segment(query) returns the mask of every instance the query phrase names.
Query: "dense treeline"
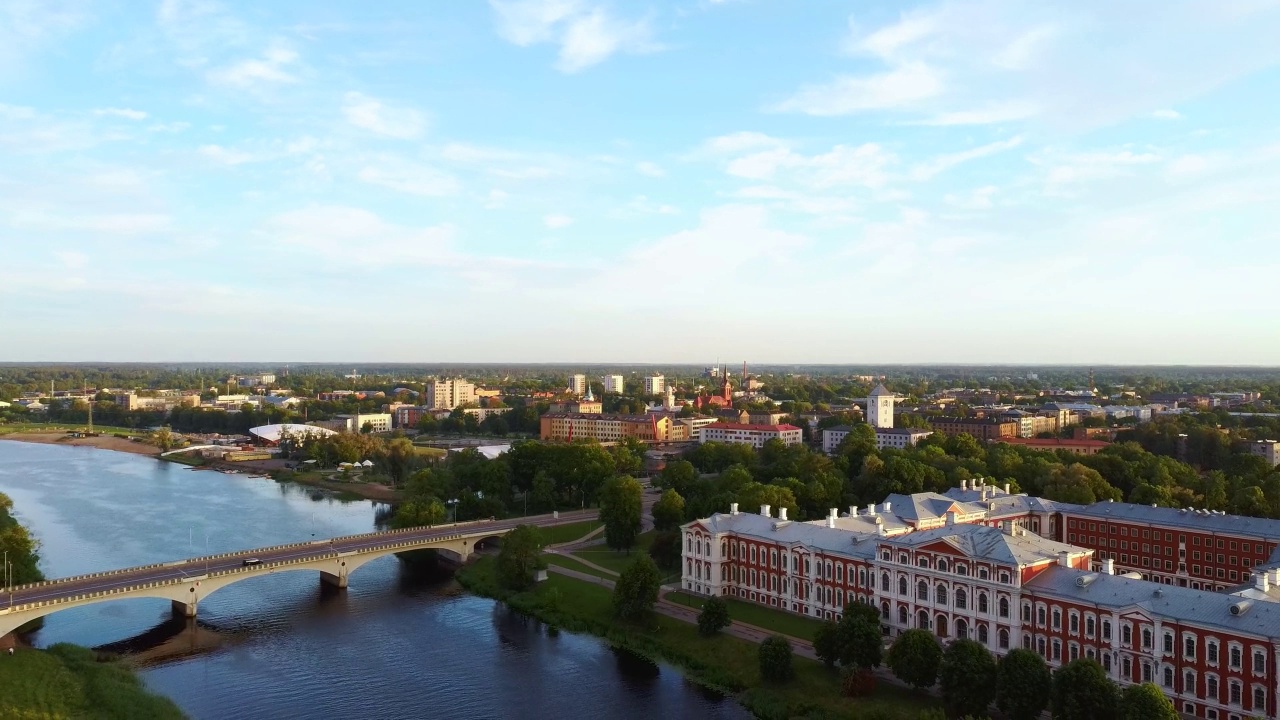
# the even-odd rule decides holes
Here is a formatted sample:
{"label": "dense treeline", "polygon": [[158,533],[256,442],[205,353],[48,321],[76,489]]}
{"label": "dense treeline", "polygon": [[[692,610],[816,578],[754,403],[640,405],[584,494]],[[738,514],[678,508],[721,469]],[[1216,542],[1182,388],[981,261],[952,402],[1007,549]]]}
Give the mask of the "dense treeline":
{"label": "dense treeline", "polygon": [[39,568],[38,544],[25,527],[20,524],[12,514],[13,506],[12,500],[6,495],[0,492],[0,552],[6,553],[11,567],[9,571],[12,584],[17,585],[45,580]]}

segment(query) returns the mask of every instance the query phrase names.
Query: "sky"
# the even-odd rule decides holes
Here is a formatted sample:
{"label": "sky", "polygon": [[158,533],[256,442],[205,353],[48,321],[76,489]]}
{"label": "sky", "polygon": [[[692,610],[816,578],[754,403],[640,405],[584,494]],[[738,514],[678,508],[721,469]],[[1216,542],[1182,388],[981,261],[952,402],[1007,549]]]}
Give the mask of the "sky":
{"label": "sky", "polygon": [[216,0],[0,0],[0,361],[771,362],[1280,364],[1280,0],[835,2],[826,0],[415,0],[411,2],[220,2]]}

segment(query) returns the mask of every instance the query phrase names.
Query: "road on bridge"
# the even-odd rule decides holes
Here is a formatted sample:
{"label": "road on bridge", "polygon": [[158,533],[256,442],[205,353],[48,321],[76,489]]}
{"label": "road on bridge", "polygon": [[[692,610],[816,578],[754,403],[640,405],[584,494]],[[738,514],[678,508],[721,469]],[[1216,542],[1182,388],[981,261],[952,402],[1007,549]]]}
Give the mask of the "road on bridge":
{"label": "road on bridge", "polygon": [[272,549],[250,550],[207,560],[200,558],[160,566],[125,570],[107,575],[61,581],[55,580],[38,586],[14,590],[11,597],[0,597],[0,608],[110,590],[122,590],[144,584],[204,575],[211,572],[245,568],[244,559],[256,558],[264,564],[277,561],[333,557],[336,553],[359,552],[395,542],[427,541],[458,534],[471,535],[489,531],[504,531],[522,524],[546,526],[593,520],[599,515],[597,508],[560,513],[558,518],[551,515],[430,527],[391,533],[381,533],[311,542],[304,545]]}

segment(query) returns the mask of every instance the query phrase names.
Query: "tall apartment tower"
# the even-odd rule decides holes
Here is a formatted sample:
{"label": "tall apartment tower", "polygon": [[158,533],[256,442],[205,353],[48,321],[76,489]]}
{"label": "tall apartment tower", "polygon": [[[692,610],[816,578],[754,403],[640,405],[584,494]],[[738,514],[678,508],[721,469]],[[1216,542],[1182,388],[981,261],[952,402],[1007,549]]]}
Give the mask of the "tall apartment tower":
{"label": "tall apartment tower", "polygon": [[644,380],[644,395],[661,395],[665,394],[666,388],[666,381],[663,375],[648,376]]}
{"label": "tall apartment tower", "polygon": [[867,399],[867,421],[873,428],[894,428],[894,419],[893,415],[895,398],[892,392],[888,391],[883,384],[878,384],[872,391]]}
{"label": "tall apartment tower", "polygon": [[568,389],[570,393],[579,396],[585,395],[588,387],[586,376],[582,374],[570,375]]}
{"label": "tall apartment tower", "polygon": [[624,377],[621,375],[607,375],[603,377],[604,389],[606,393],[618,393],[620,394],[624,392]]}
{"label": "tall apartment tower", "polygon": [[452,410],[460,406],[475,404],[477,399],[474,385],[465,379],[460,378],[434,379],[426,383],[425,404],[429,409],[437,409]]}

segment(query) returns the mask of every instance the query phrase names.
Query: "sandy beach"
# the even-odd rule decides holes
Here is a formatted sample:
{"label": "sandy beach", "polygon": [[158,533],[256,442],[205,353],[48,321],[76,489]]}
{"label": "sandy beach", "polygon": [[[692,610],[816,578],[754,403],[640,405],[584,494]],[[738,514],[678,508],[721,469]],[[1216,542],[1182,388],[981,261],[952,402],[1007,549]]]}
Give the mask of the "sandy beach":
{"label": "sandy beach", "polygon": [[160,449],[152,445],[107,435],[92,437],[72,438],[64,432],[21,432],[0,434],[0,441],[10,441],[49,444],[84,446],[143,455],[154,456],[160,454]]}

